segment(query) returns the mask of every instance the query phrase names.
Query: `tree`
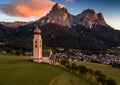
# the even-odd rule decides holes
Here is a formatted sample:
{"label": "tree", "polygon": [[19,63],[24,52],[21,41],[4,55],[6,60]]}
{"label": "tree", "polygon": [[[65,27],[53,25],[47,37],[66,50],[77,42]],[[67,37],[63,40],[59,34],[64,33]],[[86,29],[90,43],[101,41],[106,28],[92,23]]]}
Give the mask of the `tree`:
{"label": "tree", "polygon": [[117,85],[115,80],[111,78],[108,78],[106,81],[106,85]]}
{"label": "tree", "polygon": [[113,62],[112,65],[112,67],[116,68],[120,68],[120,63],[116,62]]}
{"label": "tree", "polygon": [[61,65],[65,66],[70,62],[66,59],[62,59],[60,63],[61,63]]}
{"label": "tree", "polygon": [[118,67],[118,63],[117,62],[113,62],[112,64],[112,68],[113,67],[117,68]]}
{"label": "tree", "polygon": [[74,63],[72,63],[72,68],[73,72],[76,72],[78,69],[77,65]]}
{"label": "tree", "polygon": [[97,83],[98,81],[98,77],[101,73],[102,72],[98,70],[97,69],[94,73]]}
{"label": "tree", "polygon": [[18,50],[16,50],[16,55],[23,55],[24,53],[24,51],[20,49]]}
{"label": "tree", "polygon": [[72,68],[72,66],[68,63],[66,66],[66,68],[70,71]]}
{"label": "tree", "polygon": [[78,67],[79,69],[79,73],[81,76],[82,77],[86,76],[87,71],[88,73],[88,68],[87,70],[86,66],[80,65]]}
{"label": "tree", "polygon": [[92,69],[88,69],[89,77],[91,80],[93,75],[93,70]]}
{"label": "tree", "polygon": [[101,85],[105,85],[106,79],[106,75],[102,74],[99,74],[98,78],[98,82],[101,82],[103,84]]}

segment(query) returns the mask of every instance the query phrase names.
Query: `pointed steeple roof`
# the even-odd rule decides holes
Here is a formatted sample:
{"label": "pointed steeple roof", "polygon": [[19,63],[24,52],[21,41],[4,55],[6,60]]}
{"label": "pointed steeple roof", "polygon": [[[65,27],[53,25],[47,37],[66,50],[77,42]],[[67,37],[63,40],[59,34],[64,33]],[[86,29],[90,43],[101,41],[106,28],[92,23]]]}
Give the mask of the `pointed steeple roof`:
{"label": "pointed steeple roof", "polygon": [[40,34],[41,32],[41,31],[38,27],[37,25],[35,31],[34,29],[34,34]]}

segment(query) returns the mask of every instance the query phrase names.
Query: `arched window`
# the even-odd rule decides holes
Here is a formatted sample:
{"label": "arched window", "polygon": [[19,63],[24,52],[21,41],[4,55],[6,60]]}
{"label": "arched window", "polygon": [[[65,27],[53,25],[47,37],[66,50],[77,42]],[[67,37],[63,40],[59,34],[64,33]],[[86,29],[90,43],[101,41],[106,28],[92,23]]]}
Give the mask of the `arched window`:
{"label": "arched window", "polygon": [[36,48],[39,46],[35,45]]}

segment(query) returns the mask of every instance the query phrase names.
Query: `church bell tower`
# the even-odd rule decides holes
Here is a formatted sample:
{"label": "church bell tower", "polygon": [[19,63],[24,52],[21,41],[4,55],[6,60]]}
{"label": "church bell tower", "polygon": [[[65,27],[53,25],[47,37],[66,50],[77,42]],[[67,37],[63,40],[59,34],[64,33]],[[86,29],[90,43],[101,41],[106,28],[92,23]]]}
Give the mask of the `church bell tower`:
{"label": "church bell tower", "polygon": [[42,62],[42,45],[41,32],[39,28],[38,29],[38,25],[34,31],[34,35],[33,44],[33,61],[36,62]]}

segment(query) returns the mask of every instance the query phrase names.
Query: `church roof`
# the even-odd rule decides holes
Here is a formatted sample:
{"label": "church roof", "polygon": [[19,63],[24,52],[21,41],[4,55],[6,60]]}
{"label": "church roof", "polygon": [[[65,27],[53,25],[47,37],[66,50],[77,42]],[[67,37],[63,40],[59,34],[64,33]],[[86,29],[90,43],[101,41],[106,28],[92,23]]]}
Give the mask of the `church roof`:
{"label": "church roof", "polygon": [[42,52],[42,56],[45,57],[50,57],[52,55],[52,51],[50,50],[43,50]]}
{"label": "church roof", "polygon": [[58,59],[58,55],[54,54],[50,57],[50,60],[57,60]]}
{"label": "church roof", "polygon": [[41,32],[41,31],[38,27],[37,25],[36,28],[34,31],[35,34],[40,34]]}

